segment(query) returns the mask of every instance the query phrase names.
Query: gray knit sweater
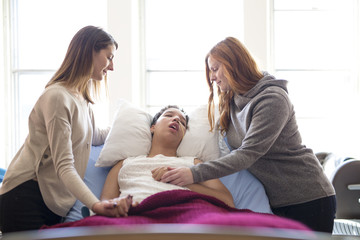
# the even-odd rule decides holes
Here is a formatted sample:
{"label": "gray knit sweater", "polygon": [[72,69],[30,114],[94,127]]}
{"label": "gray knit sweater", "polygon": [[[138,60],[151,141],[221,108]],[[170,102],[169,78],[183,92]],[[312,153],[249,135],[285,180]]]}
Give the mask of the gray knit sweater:
{"label": "gray knit sweater", "polygon": [[334,195],[335,191],[323,171],[322,167],[311,149],[303,145],[296,121],[294,110],[287,93],[287,80],[278,80],[264,72],[264,77],[249,91],[243,95],[236,95],[231,103],[231,121],[227,135],[228,143],[234,150],[226,156],[194,166],[191,169],[195,182],[199,182],[228,175],[246,168],[263,183],[272,208],[286,206],[302,203],[328,196]]}

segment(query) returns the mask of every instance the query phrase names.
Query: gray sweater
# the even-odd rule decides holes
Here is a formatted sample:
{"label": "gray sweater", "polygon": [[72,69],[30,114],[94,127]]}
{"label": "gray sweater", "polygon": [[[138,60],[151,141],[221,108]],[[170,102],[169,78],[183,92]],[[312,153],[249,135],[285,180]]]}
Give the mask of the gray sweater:
{"label": "gray sweater", "polygon": [[263,183],[272,208],[276,208],[310,201],[335,194],[334,188],[325,175],[321,166],[312,150],[303,145],[296,121],[294,109],[287,94],[287,80],[278,80],[266,73],[263,78],[249,91],[243,95],[236,95],[231,103],[231,117],[229,129],[226,134],[229,145],[234,149],[229,154],[218,159],[193,166],[191,169],[195,182],[199,182],[228,175],[246,168]]}

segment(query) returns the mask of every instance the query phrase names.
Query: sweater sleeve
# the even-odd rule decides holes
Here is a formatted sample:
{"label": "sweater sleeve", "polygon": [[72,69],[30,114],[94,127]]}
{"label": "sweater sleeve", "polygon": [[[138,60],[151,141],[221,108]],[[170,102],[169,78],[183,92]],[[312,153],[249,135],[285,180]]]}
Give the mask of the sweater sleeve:
{"label": "sweater sleeve", "polygon": [[[291,107],[287,97],[277,93],[270,94],[266,94],[257,99],[251,110],[251,121],[248,127],[244,138],[239,148],[220,158],[215,160],[209,161],[193,166],[191,170],[194,178],[194,182],[200,182],[215,178],[219,178],[240,171],[240,170],[249,168],[271,148],[283,129],[290,117],[291,111]],[[235,119],[235,121],[242,121],[239,119]]]}
{"label": "sweater sleeve", "polygon": [[74,157],[72,151],[72,145],[71,136],[72,132],[70,123],[64,119],[54,118],[48,125],[48,133],[49,143],[52,155],[55,171],[60,179],[68,190],[79,200],[83,203],[88,207],[91,208],[93,204],[99,201],[97,198],[86,185],[80,176],[75,168],[74,163]]}
{"label": "sweater sleeve", "polygon": [[[99,201],[98,199],[85,184],[78,172],[75,166],[85,172],[90,148],[88,143],[92,138],[87,136],[92,133],[91,128],[91,124],[88,118],[88,113],[85,105],[86,112],[74,102],[73,99],[63,94],[58,94],[54,91],[46,96],[40,109],[42,110],[44,118],[44,122],[46,126],[48,141],[51,154],[52,164],[46,163],[45,159],[43,164],[49,166],[49,169],[53,168],[57,176],[47,176],[47,185],[54,186],[51,190],[50,186],[48,191],[59,191],[60,198],[56,200],[60,203],[67,200],[61,198],[61,192],[66,191],[70,192],[73,196],[85,204],[86,206],[91,208],[93,204]],[[55,188],[58,177],[64,185],[66,189]],[[74,152],[76,150],[78,159],[75,159]]]}

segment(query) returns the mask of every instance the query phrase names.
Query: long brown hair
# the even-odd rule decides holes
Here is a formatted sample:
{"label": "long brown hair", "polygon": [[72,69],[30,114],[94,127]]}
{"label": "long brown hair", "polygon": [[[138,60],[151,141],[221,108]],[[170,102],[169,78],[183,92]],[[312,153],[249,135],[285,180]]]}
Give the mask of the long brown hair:
{"label": "long brown hair", "polygon": [[215,110],[214,97],[214,92],[213,83],[210,78],[211,71],[208,65],[208,58],[211,57],[222,64],[224,72],[224,77],[228,80],[231,90],[225,92],[221,92],[219,87],[217,87],[217,93],[219,97],[219,114],[220,112],[219,127],[222,134],[223,134],[228,130],[230,119],[230,104],[235,94],[243,94],[247,92],[256,85],[256,84],[263,76],[262,72],[259,70],[255,61],[243,44],[237,39],[233,37],[227,37],[227,38],[215,45],[210,51],[205,58],[206,72],[206,77],[210,92],[208,103],[208,118],[210,125],[210,131],[213,131],[215,124],[215,119],[214,114]]}
{"label": "long brown hair", "polygon": [[[51,79],[47,84],[46,87],[50,86],[53,84],[60,82],[66,87],[79,91],[87,102],[94,103],[91,97],[90,91],[91,87],[93,91],[93,95],[99,96],[100,88],[100,81],[96,81],[94,80],[90,81],[93,70],[93,51],[97,52],[108,47],[110,45],[114,45],[117,50],[118,45],[111,35],[100,28],[92,26],[86,26],[78,31],[74,36],[71,41],[64,59],[60,67]],[[107,89],[107,79],[105,76],[105,86]]]}

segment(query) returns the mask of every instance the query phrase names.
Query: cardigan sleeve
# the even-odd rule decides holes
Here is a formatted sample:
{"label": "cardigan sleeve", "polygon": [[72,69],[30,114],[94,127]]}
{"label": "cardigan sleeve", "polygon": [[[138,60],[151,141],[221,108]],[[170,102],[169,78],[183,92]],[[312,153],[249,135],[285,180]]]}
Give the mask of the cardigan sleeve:
{"label": "cardigan sleeve", "polygon": [[[49,94],[47,101],[53,104],[47,104],[45,100],[40,111],[43,111],[44,121],[46,128],[52,163],[43,160],[43,165],[47,165],[49,169],[53,168],[59,179],[65,186],[66,190],[55,188],[56,184],[56,176],[50,176],[43,171],[42,173],[46,180],[48,185],[54,184],[53,188],[48,187],[48,193],[55,192],[69,191],[73,196],[82,202],[88,207],[91,208],[93,204],[99,201],[98,199],[85,184],[78,171],[85,172],[88,158],[90,151],[90,147],[88,143],[91,141],[92,128],[88,115],[88,111],[86,105],[78,104],[74,103],[73,99],[63,94]],[[56,201],[61,205],[61,202],[66,200],[61,198],[61,194]],[[76,150],[76,155],[73,154]],[[53,195],[58,195],[60,194],[50,194]]]}

